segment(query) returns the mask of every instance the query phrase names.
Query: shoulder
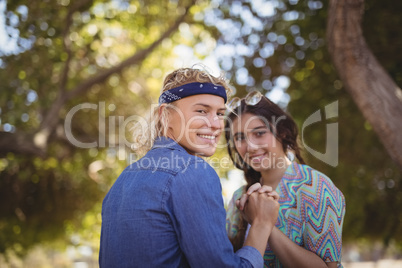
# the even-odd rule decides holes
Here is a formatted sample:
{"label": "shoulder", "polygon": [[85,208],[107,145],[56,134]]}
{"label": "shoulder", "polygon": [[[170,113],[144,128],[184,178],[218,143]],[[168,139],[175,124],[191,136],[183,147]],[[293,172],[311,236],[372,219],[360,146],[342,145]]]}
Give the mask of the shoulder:
{"label": "shoulder", "polygon": [[303,164],[295,164],[294,166],[297,171],[298,175],[305,186],[306,185],[316,185],[322,183],[326,184],[327,185],[335,187],[335,185],[329,177],[323,173],[307,165]]}
{"label": "shoulder", "polygon": [[162,172],[169,173],[175,175],[182,173],[193,172],[195,173],[200,172],[215,173],[214,169],[204,160],[202,158],[192,155],[188,154],[184,149],[180,149],[165,147],[158,147],[150,150],[147,154],[130,165],[127,169],[130,170],[149,170],[153,172]]}
{"label": "shoulder", "polygon": [[179,190],[188,189],[190,192],[195,190],[199,192],[218,193],[221,195],[221,186],[220,179],[218,175],[214,169],[203,159],[199,157],[190,155],[185,157],[177,162],[177,167],[174,168],[175,172],[172,177],[171,183],[174,188]]}
{"label": "shoulder", "polygon": [[307,165],[297,164],[303,182],[299,190],[299,194],[308,195],[318,202],[320,202],[324,199],[329,199],[331,202],[336,203],[341,206],[344,206],[344,197],[342,193],[328,176],[321,172]]}

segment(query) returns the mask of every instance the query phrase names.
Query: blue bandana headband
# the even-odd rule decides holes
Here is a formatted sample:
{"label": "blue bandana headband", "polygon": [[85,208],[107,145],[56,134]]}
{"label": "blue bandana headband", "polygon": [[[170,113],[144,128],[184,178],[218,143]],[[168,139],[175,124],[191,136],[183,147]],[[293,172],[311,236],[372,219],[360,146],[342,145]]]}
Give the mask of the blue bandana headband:
{"label": "blue bandana headband", "polygon": [[183,98],[194,95],[205,94],[209,94],[218,96],[223,98],[226,104],[227,98],[226,91],[224,87],[219,85],[216,85],[212,83],[203,83],[196,82],[192,83],[186,84],[163,92],[159,98],[159,104],[166,103],[170,103]]}

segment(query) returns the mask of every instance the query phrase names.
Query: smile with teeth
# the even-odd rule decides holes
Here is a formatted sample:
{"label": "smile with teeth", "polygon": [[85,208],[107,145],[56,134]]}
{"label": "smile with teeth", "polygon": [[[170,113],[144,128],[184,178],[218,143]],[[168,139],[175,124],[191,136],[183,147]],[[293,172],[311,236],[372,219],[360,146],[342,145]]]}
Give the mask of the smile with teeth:
{"label": "smile with teeth", "polygon": [[199,137],[212,140],[215,140],[216,136],[212,135],[206,135],[198,134]]}

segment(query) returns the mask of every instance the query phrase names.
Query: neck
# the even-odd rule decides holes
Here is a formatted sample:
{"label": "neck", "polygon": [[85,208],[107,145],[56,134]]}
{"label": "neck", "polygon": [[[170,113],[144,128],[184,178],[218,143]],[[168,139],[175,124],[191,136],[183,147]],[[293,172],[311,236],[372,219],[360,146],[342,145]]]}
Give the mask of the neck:
{"label": "neck", "polygon": [[284,158],[285,160],[282,165],[278,165],[273,168],[268,169],[261,171],[261,179],[260,183],[263,185],[267,185],[273,187],[271,188],[276,189],[278,185],[285,173],[287,169],[291,164],[292,162],[288,160],[290,159]]}

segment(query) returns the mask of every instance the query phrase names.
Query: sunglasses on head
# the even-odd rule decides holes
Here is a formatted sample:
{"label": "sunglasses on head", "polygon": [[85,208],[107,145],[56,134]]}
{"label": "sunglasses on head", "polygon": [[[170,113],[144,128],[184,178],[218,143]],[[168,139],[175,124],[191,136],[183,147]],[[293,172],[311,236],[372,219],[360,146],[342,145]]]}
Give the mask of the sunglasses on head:
{"label": "sunglasses on head", "polygon": [[233,113],[235,114],[237,114],[233,111],[241,105],[241,101],[244,99],[246,104],[249,105],[253,106],[259,103],[261,100],[263,96],[262,93],[256,90],[249,92],[243,99],[236,97],[232,98],[228,105],[227,106],[228,110]]}

